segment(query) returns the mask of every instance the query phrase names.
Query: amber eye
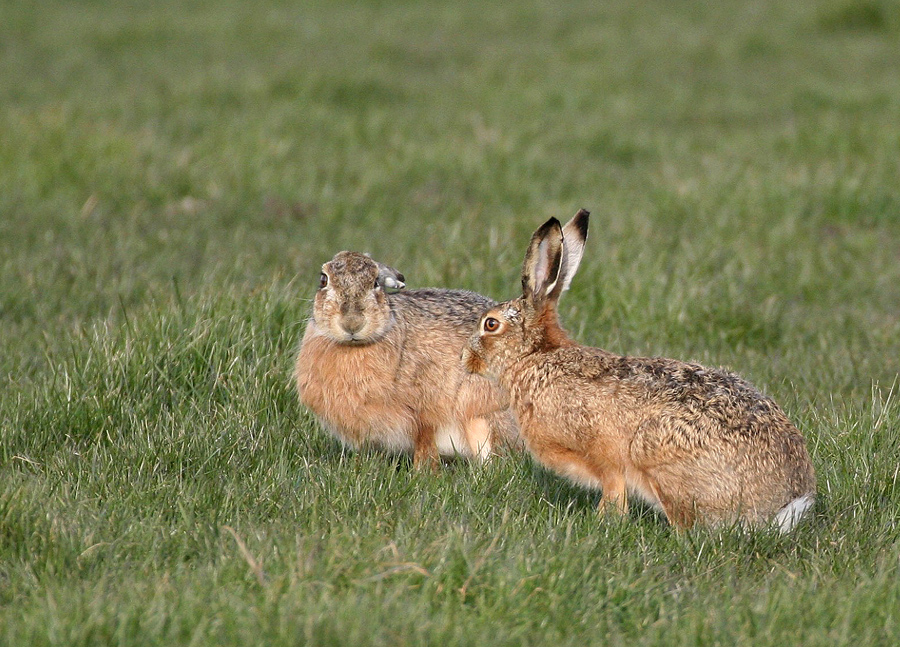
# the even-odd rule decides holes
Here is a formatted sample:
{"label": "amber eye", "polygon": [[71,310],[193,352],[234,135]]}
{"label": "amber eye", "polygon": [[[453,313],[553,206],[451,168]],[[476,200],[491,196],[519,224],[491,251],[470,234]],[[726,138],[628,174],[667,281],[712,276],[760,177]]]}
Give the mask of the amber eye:
{"label": "amber eye", "polygon": [[319,289],[325,288],[328,284],[328,278],[327,276],[324,272],[320,274],[319,285]]}
{"label": "amber eye", "polygon": [[492,317],[489,317],[484,320],[483,327],[486,332],[492,333],[497,331],[500,327],[500,322],[496,319]]}

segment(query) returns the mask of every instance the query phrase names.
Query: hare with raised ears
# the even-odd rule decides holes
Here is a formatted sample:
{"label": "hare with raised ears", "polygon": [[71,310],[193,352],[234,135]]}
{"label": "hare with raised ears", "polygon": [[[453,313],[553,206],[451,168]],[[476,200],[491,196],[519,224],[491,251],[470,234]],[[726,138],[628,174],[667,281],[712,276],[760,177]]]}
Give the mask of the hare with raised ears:
{"label": "hare with raised ears", "polygon": [[384,288],[404,288],[404,277],[399,272],[362,254],[344,250],[323,266],[313,308],[295,365],[295,379],[301,400],[340,441],[354,448],[371,445],[395,452],[412,452],[415,464],[437,464],[440,455],[485,459],[497,448],[515,445],[519,436],[508,404],[508,395],[494,382],[465,372],[459,362],[460,354],[481,313],[496,302],[479,294],[461,290],[422,289],[388,294]]}
{"label": "hare with raised ears", "polygon": [[568,286],[580,262],[586,238],[589,212],[582,210],[563,228],[552,218],[535,232],[525,258],[522,276],[523,296],[490,308],[483,314],[462,358],[469,372],[492,377],[508,392],[524,443],[540,463],[582,485],[602,490],[600,508],[627,512],[627,494],[639,497],[661,510],[672,524],[682,529],[697,524],[737,523],[757,527],[773,523],[784,533],[790,530],[815,501],[815,476],[803,437],[776,403],[734,373],[670,359],[628,357],[576,344],[561,327],[557,313],[557,299]]}

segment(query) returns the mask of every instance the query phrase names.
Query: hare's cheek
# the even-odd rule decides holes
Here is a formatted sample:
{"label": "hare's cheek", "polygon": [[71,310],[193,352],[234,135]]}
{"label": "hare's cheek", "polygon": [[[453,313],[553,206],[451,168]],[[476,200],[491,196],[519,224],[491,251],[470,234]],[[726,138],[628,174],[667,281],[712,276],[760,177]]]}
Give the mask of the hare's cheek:
{"label": "hare's cheek", "polygon": [[320,327],[328,327],[330,318],[329,310],[325,301],[317,296],[314,301],[313,310],[313,318]]}

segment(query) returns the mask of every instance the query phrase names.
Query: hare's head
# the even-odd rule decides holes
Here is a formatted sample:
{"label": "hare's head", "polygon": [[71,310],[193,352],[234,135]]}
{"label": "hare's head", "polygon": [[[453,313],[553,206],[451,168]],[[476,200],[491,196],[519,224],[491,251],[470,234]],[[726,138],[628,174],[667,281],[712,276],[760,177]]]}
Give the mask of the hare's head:
{"label": "hare's head", "polygon": [[522,296],[498,305],[484,313],[463,354],[463,361],[469,372],[496,377],[508,366],[522,357],[572,343],[558,323],[557,303],[560,296],[568,287],[582,257],[587,234],[589,212],[582,209],[563,228],[556,218],[551,218],[534,233],[525,257],[522,273]]}
{"label": "hare's head", "polygon": [[385,288],[400,289],[404,287],[404,276],[394,269],[380,263],[361,253],[342,251],[322,266],[318,290],[314,297],[313,318],[320,332],[338,343],[357,345],[375,342],[386,334],[392,325],[393,319]]}

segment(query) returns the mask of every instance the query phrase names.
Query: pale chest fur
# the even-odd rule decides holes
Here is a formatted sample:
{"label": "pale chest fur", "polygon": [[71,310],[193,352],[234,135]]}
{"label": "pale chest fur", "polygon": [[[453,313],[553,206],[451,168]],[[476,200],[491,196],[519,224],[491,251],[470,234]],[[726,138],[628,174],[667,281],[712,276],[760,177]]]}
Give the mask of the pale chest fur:
{"label": "pale chest fur", "polygon": [[356,346],[337,344],[327,338],[317,334],[311,322],[304,339],[295,365],[295,375],[301,401],[321,419],[326,426],[342,440],[354,446],[359,446],[376,435],[380,443],[399,450],[408,449],[410,442],[410,430],[416,426],[407,394],[394,388],[398,360],[396,350],[385,340],[375,344]]}

